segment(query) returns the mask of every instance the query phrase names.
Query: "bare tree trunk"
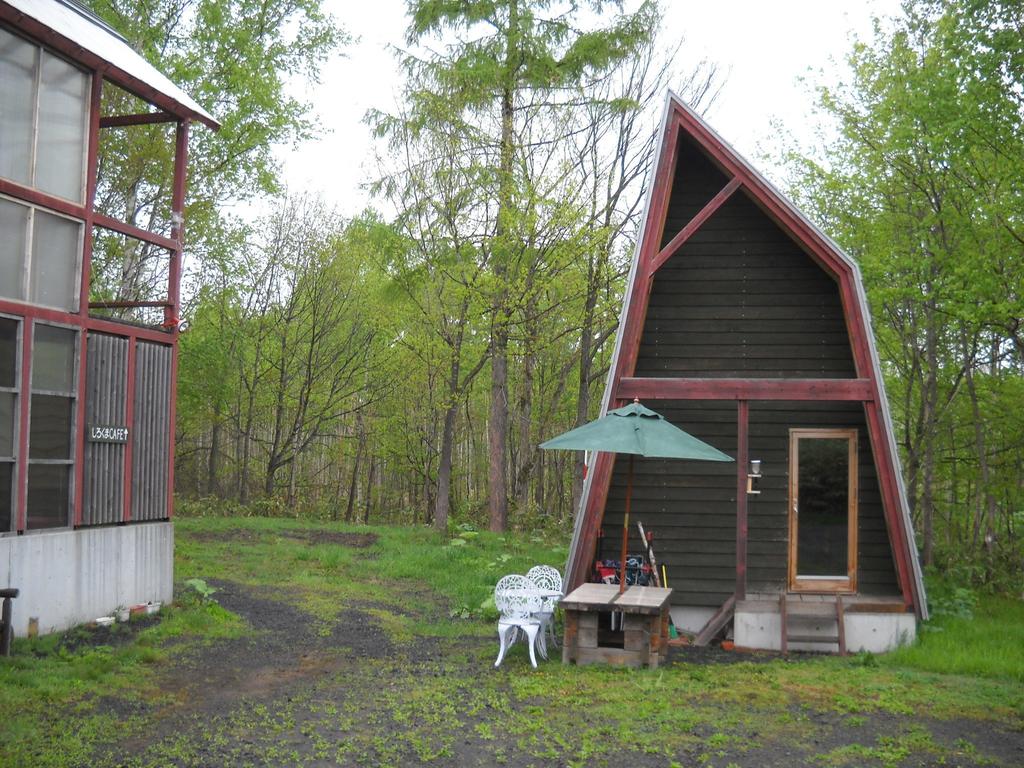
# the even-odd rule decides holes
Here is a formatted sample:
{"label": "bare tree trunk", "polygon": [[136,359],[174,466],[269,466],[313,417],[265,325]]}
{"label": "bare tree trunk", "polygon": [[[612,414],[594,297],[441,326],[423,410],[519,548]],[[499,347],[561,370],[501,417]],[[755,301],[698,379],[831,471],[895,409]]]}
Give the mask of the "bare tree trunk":
{"label": "bare tree trunk", "polygon": [[450,506],[451,489],[452,460],[455,425],[458,403],[453,400],[445,412],[437,481],[437,494],[434,507],[433,524],[441,532],[447,531]]}
{"label": "bare tree trunk", "polygon": [[366,436],[361,412],[358,412],[356,417],[358,437],[357,449],[354,461],[349,489],[345,519],[349,523],[353,522],[354,508],[355,499],[357,491],[357,481],[360,463],[365,448]]}
{"label": "bare tree trunk", "polygon": [[374,457],[370,455],[369,463],[363,514],[362,523],[368,525],[372,502],[372,491],[374,483],[376,464]]}
{"label": "bare tree trunk", "polygon": [[219,403],[214,410],[211,428],[211,438],[207,466],[207,472],[206,493],[212,496],[219,496],[219,483],[222,425]]}

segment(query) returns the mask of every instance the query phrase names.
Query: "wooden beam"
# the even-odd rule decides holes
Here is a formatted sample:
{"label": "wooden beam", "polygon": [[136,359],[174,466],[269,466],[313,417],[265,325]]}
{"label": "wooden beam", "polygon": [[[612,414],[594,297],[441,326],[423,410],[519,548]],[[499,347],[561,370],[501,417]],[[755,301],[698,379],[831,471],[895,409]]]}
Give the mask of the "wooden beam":
{"label": "wooden beam", "polygon": [[736,595],[730,595],[725,602],[708,621],[697,635],[694,641],[694,645],[700,647],[706,646],[725,626],[732,619],[735,609],[736,599]]}
{"label": "wooden beam", "polygon": [[39,207],[53,210],[66,215],[83,220],[87,219],[87,208],[83,206],[0,177],[0,192]]}
{"label": "wooden beam", "polygon": [[622,377],[615,392],[616,399],[625,400],[635,398],[646,400],[777,400],[807,401],[855,401],[868,402],[874,400],[874,390],[870,379],[742,379]]}
{"label": "wooden beam", "polygon": [[135,239],[155,245],[173,252],[177,251],[179,245],[176,240],[164,236],[121,221],[106,215],[95,213],[92,218],[95,225],[111,230]]}
{"label": "wooden beam", "polygon": [[747,564],[748,512],[747,480],[749,451],[749,402],[741,399],[737,404],[737,441],[736,464],[736,500],[737,510],[736,533],[736,584],[734,597],[737,601],[746,599]]}
{"label": "wooden beam", "polygon": [[742,185],[742,180],[738,177],[733,177],[726,186],[693,217],[686,225],[652,260],[648,273],[648,277],[653,277],[654,273],[673,255],[679,250],[682,246],[732,195]]}
{"label": "wooden beam", "polygon": [[171,122],[177,119],[172,115],[164,111],[157,111],[114,116],[110,116],[102,117],[99,122],[99,128],[108,128],[134,126]]}

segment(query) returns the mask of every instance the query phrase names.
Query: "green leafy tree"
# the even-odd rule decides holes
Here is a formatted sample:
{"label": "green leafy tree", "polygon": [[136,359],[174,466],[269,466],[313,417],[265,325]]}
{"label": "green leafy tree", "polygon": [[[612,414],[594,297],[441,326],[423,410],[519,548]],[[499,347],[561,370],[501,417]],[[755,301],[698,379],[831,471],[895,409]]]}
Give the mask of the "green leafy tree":
{"label": "green leafy tree", "polygon": [[922,533],[925,563],[934,563],[936,544],[945,540],[949,554],[984,543],[990,556],[999,537],[1015,540],[1012,514],[1021,499],[997,476],[1008,455],[1020,462],[1020,430],[1012,437],[996,427],[1007,404],[1000,394],[1016,390],[1021,374],[1020,317],[1024,317],[1021,214],[1024,189],[1024,133],[1021,129],[1023,78],[1019,3],[955,0],[948,2],[905,2],[901,19],[877,23],[872,41],[857,43],[849,57],[850,83],[820,89],[822,111],[839,133],[822,157],[798,160],[795,191],[861,263],[905,450],[912,507]]}
{"label": "green leafy tree", "polygon": [[[488,265],[490,385],[490,405],[488,417],[489,513],[491,530],[504,531],[508,520],[509,346],[513,316],[523,297],[519,290],[527,270],[536,221],[529,206],[538,187],[529,158],[534,150],[561,138],[532,129],[542,117],[553,117],[553,125],[563,131],[572,131],[571,123],[558,113],[578,107],[589,98],[580,87],[600,79],[650,38],[658,15],[654,3],[644,3],[636,13],[617,17],[604,28],[581,32],[578,6],[545,0],[469,0],[457,4],[443,0],[410,0],[409,46],[421,46],[455,32],[460,38],[435,54],[406,57],[412,130],[434,127],[458,137],[467,150],[466,160],[474,165],[479,198],[495,200],[484,221],[488,236],[478,259]],[[591,2],[593,12],[609,7],[621,10],[621,2]],[[383,132],[394,128],[394,122],[378,121]]]}
{"label": "green leafy tree", "polygon": [[[241,222],[226,215],[225,205],[277,192],[277,165],[272,148],[308,137],[316,127],[309,116],[309,106],[293,96],[288,82],[298,80],[317,81],[322,62],[349,38],[322,9],[319,0],[91,0],[92,9],[122,34],[135,49],[212,113],[221,124],[220,131],[196,130],[191,133],[189,182],[186,201],[188,250],[193,255],[191,277],[199,285],[212,282],[246,236]],[[164,234],[170,231],[170,186],[173,158],[173,135],[165,125],[103,130],[99,166],[98,208],[121,219]],[[160,251],[109,235],[97,243],[93,293],[102,298],[139,299],[156,281],[140,278],[159,269]],[[145,109],[136,98],[107,84],[103,98],[108,113],[133,113]]]}

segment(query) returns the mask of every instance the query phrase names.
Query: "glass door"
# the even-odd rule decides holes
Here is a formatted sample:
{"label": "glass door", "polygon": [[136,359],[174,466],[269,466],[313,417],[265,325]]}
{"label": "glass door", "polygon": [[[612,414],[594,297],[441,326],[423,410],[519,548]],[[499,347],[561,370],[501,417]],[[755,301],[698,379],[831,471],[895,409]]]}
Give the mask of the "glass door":
{"label": "glass door", "polygon": [[857,546],[857,431],[853,429],[791,429],[790,434],[789,522],[789,588],[794,591],[835,592],[852,592],[856,590]]}

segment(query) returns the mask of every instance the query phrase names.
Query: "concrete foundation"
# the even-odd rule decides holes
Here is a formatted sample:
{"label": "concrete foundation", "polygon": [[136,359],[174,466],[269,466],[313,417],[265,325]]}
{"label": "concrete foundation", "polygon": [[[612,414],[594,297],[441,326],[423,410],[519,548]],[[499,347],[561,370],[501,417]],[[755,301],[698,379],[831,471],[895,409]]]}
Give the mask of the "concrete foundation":
{"label": "concrete foundation", "polygon": [[698,633],[715,613],[716,609],[703,607],[673,606],[670,611],[673,624],[679,629],[694,634]]}
{"label": "concrete foundation", "polygon": [[115,608],[153,601],[170,602],[173,596],[173,562],[174,540],[173,523],[164,521],[85,529],[32,533],[19,536],[0,537],[0,586],[18,588],[21,594],[14,602],[14,631],[16,636],[26,636],[31,617],[37,619],[40,634],[62,630],[112,613]]}
{"label": "concrete foundation", "polygon": [[[850,612],[845,615],[845,637],[848,652],[862,652],[883,653],[913,642],[916,636],[916,619],[912,613],[870,613]],[[776,612],[737,612],[734,621],[734,639],[737,646],[756,649],[781,650],[781,632],[780,615]],[[834,634],[835,622],[823,618],[791,617],[790,621],[805,621],[800,627],[801,634]],[[838,651],[837,644],[818,644],[790,643],[790,650]]]}

